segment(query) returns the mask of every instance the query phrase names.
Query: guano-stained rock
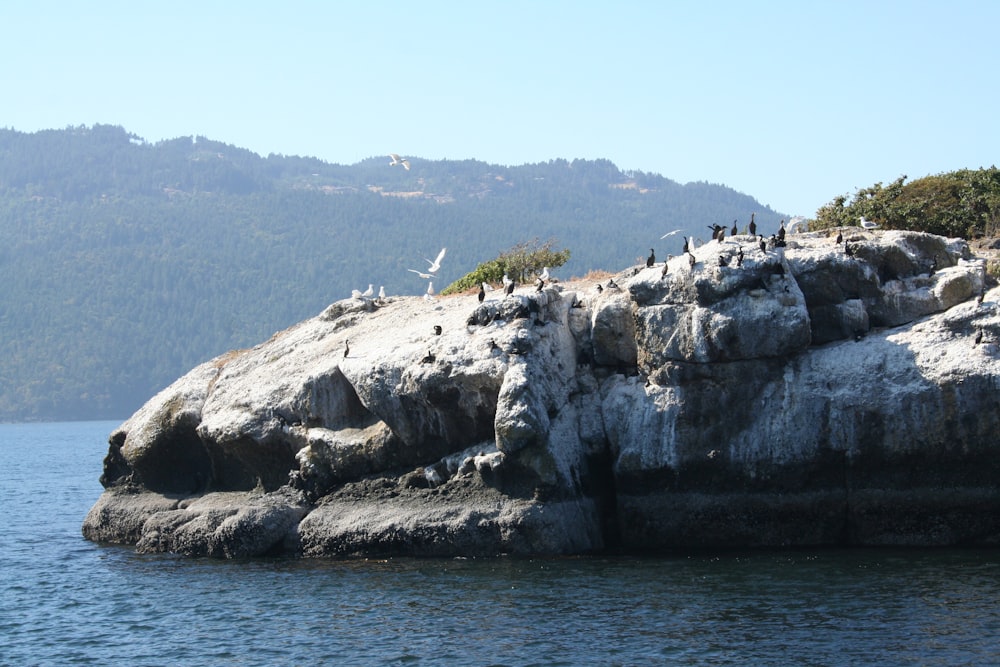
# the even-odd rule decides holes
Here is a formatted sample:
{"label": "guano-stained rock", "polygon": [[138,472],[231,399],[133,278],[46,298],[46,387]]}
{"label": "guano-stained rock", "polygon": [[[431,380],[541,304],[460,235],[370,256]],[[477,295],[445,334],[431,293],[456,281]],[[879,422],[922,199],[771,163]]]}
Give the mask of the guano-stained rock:
{"label": "guano-stained rock", "polygon": [[541,291],[527,286],[506,297],[497,289],[481,304],[474,294],[427,300],[415,297],[344,300],[261,344],[202,364],[159,393],[112,434],[101,481],[107,489],[83,523],[88,540],[135,544],[138,549],[230,558],[289,552],[307,556],[559,554],[614,550],[653,551],[713,546],[997,544],[1000,539],[1000,291],[988,285],[984,266],[962,241],[924,234],[844,228],[847,250],[825,233],[788,234],[785,246],[760,248],[759,239],[740,235],[700,246],[692,255],[623,271],[602,291],[586,281],[552,282]]}

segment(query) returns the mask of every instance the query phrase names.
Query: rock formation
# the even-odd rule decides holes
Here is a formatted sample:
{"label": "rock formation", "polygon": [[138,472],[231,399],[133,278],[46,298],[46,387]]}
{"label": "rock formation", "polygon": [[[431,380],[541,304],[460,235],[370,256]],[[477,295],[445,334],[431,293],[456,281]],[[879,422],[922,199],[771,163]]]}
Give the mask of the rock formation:
{"label": "rock formation", "polygon": [[844,228],[844,246],[823,233],[789,234],[784,246],[761,250],[758,239],[738,235],[695,249],[693,265],[686,256],[621,272],[602,291],[584,280],[522,288],[510,296],[346,300],[250,349],[232,352],[197,367],[158,394],[111,434],[102,482],[107,489],[88,515],[82,530],[92,540],[134,544],[140,550],[232,557],[291,552],[308,556],[562,554],[617,549],[647,551],[723,546],[996,544],[1000,535],[1000,354],[1000,312],[984,268],[962,241],[923,234]]}

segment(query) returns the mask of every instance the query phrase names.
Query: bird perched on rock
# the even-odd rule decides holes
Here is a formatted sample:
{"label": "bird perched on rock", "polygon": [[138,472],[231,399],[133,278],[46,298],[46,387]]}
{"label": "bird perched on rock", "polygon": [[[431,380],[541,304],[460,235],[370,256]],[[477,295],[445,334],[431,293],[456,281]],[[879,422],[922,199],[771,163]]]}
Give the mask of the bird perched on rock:
{"label": "bird perched on rock", "polygon": [[431,280],[428,284],[428,286],[423,298],[428,301],[432,301],[434,298],[435,291],[433,287],[433,283]]}
{"label": "bird perched on rock", "polygon": [[725,227],[721,227],[716,235],[716,238],[717,242],[721,243],[723,242],[725,237],[726,231]]}
{"label": "bird perched on rock", "polygon": [[742,246],[741,246],[738,251],[737,256],[737,267],[741,267],[744,258],[744,254]]}
{"label": "bird perched on rock", "polygon": [[780,222],[779,229],[777,235],[778,240],[784,240],[786,235],[786,230],[783,218]]}
{"label": "bird perched on rock", "polygon": [[550,277],[550,275],[548,267],[543,266],[543,270],[539,276],[539,278],[543,281],[548,281]]}
{"label": "bird perched on rock", "polygon": [[486,295],[485,293],[485,289],[483,284],[480,284],[480,288],[478,294],[478,300],[481,304],[484,300]]}
{"label": "bird perched on rock", "polygon": [[713,240],[716,239],[720,231],[724,229],[722,225],[714,224],[712,225],[707,225],[708,228],[713,230],[713,234],[712,236]]}
{"label": "bird perched on rock", "polygon": [[392,161],[391,161],[389,166],[395,166],[402,165],[406,171],[410,170],[410,164],[408,160],[404,158],[402,158],[397,154],[389,154],[388,157],[390,157]]}
{"label": "bird perched on rock", "polygon": [[512,294],[515,288],[515,284],[516,284],[512,279],[507,285],[505,290],[505,294],[508,295],[508,296]]}
{"label": "bird perched on rock", "polygon": [[422,364],[433,363],[436,359],[434,354],[430,351],[428,351],[427,355],[421,359],[420,363]]}
{"label": "bird perched on rock", "polygon": [[378,294],[378,300],[381,302],[385,300],[386,298],[386,294],[384,286],[380,286]]}
{"label": "bird perched on rock", "polygon": [[651,248],[650,254],[646,261],[647,269],[653,266],[655,262],[655,253],[653,248]]}
{"label": "bird perched on rock", "polygon": [[696,263],[696,259],[694,255],[688,251],[687,256],[688,254],[688,259],[689,267],[693,269]]}
{"label": "bird perched on rock", "polygon": [[545,281],[540,278],[537,281],[536,288],[536,292],[540,292],[544,289]]}
{"label": "bird perched on rock", "polygon": [[763,238],[762,238],[759,245],[760,245],[760,249],[762,253],[766,253],[767,245],[767,241]]}
{"label": "bird perched on rock", "polygon": [[440,325],[434,325],[433,330],[435,335],[441,335],[442,333],[442,326]]}
{"label": "bird perched on rock", "polygon": [[733,225],[730,236],[736,236],[738,233],[738,228],[737,221],[735,218],[734,221]]}
{"label": "bird perched on rock", "polygon": [[878,224],[872,221],[867,220],[864,216],[860,216],[859,221],[861,227],[868,230],[878,228],[879,226]]}
{"label": "bird perched on rock", "polygon": [[347,358],[349,354],[350,348],[349,344],[349,340],[345,340],[345,345],[343,354],[343,358]]}
{"label": "bird perched on rock", "polygon": [[601,284],[598,283],[596,286],[596,289],[599,294],[603,292],[603,288]]}
{"label": "bird perched on rock", "polygon": [[613,278],[609,278],[607,286],[611,289],[617,289],[620,287],[615,282]]}
{"label": "bird perched on rock", "polygon": [[661,279],[665,278],[667,276],[669,268],[669,262],[664,262],[664,264],[663,268],[661,272]]}
{"label": "bird perched on rock", "polygon": [[374,296],[374,289],[373,284],[369,284],[368,288],[361,294],[365,298],[370,298]]}
{"label": "bird perched on rock", "polygon": [[729,256],[720,254],[718,257],[718,263],[720,267],[724,267],[728,266]]}
{"label": "bird perched on rock", "polygon": [[755,237],[756,235],[756,231],[757,227],[754,219],[755,213],[751,213],[751,219],[749,224],[748,229],[751,235]]}
{"label": "bird perched on rock", "polygon": [[838,232],[838,233],[835,240],[835,244],[838,245],[843,242],[843,236],[842,232]]}

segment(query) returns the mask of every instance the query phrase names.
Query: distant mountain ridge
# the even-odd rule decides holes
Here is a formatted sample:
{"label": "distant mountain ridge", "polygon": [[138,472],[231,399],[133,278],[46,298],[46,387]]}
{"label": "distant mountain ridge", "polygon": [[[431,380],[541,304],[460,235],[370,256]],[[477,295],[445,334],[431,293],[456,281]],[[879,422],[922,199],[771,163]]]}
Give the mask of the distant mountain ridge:
{"label": "distant mountain ridge", "polygon": [[199,136],[150,143],[118,126],[96,125],[26,133],[0,128],[0,266],[6,285],[0,301],[0,421],[122,418],[189,367],[228,350],[253,345],[371,283],[393,294],[420,294],[427,284],[406,269],[423,269],[423,258],[449,248],[435,287],[441,288],[520,241],[556,239],[555,248],[570,248],[571,260],[555,274],[566,279],[598,268],[614,271],[637,262],[653,246],[661,257],[680,252],[680,235],[659,241],[671,229],[708,239],[710,224],[746,226],[752,212],[761,231],[774,232],[782,215],[725,186],[702,183],[679,184],[661,175],[622,171],[607,160],[563,160],[507,168],[473,160],[427,160],[408,156],[411,170],[391,165],[388,156],[371,157],[348,167],[308,157],[258,154]]}

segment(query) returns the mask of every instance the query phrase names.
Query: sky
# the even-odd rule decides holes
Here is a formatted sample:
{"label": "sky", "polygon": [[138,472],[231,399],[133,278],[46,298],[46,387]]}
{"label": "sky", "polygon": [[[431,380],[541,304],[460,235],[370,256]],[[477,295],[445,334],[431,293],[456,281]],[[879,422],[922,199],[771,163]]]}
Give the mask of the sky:
{"label": "sky", "polygon": [[233,2],[175,0],[168,3],[11,0],[0,7],[0,127],[26,132],[98,124],[118,125],[150,142],[196,135],[266,154],[303,155],[345,165],[392,152],[423,159],[475,160],[510,166],[560,159],[609,159],[621,169],[656,173],[680,183],[699,181],[726,185],[780,212],[811,217],[824,203],[878,183],[996,165],[1000,154],[1000,3],[994,0],[789,2],[663,1],[471,1]]}

